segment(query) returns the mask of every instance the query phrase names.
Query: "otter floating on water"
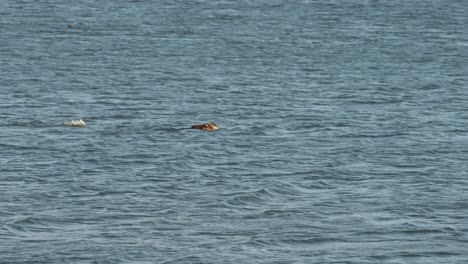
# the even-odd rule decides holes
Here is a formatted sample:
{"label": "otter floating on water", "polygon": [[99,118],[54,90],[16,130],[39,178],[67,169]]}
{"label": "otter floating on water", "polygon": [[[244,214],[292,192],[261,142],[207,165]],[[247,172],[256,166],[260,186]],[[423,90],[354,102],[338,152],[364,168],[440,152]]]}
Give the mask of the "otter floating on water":
{"label": "otter floating on water", "polygon": [[208,131],[217,130],[219,129],[218,125],[213,122],[209,122],[211,123],[207,123],[199,125],[194,125],[189,129],[197,129],[204,130]]}

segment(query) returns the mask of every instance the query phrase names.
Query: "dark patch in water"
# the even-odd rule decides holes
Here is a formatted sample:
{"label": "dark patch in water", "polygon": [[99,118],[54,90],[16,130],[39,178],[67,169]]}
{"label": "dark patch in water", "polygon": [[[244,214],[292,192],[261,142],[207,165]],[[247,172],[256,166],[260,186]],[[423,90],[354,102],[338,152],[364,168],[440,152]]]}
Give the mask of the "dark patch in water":
{"label": "dark patch in water", "polygon": [[424,90],[436,90],[441,88],[441,87],[435,84],[431,84],[423,86],[419,89]]}

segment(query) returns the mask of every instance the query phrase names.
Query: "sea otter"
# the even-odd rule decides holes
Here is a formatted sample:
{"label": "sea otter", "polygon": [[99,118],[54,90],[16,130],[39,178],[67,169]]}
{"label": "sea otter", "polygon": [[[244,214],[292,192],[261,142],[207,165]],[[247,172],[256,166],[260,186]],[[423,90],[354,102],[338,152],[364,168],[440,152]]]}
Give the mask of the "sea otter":
{"label": "sea otter", "polygon": [[209,122],[211,123],[207,123],[199,125],[194,125],[190,128],[193,129],[198,129],[210,131],[214,130],[218,130],[219,129],[218,125],[213,122]]}

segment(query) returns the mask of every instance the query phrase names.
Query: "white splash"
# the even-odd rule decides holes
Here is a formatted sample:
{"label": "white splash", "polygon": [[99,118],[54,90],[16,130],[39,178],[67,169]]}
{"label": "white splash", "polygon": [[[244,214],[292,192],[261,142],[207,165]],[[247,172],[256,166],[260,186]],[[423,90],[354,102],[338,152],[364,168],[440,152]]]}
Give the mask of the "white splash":
{"label": "white splash", "polygon": [[66,126],[77,127],[85,127],[86,123],[81,119],[79,120],[74,120],[67,122],[62,123]]}

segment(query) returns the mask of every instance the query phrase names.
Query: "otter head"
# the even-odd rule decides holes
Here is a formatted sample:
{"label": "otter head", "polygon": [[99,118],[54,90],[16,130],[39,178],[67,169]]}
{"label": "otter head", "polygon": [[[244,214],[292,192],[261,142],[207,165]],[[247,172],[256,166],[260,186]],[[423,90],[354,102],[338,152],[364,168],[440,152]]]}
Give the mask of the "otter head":
{"label": "otter head", "polygon": [[219,129],[218,125],[213,122],[209,123],[207,123],[200,125],[194,125],[190,128],[194,129],[198,129],[210,131],[214,130],[218,130]]}
{"label": "otter head", "polygon": [[205,130],[218,130],[219,128],[217,124],[213,122],[209,122],[211,123],[204,124],[205,128]]}

